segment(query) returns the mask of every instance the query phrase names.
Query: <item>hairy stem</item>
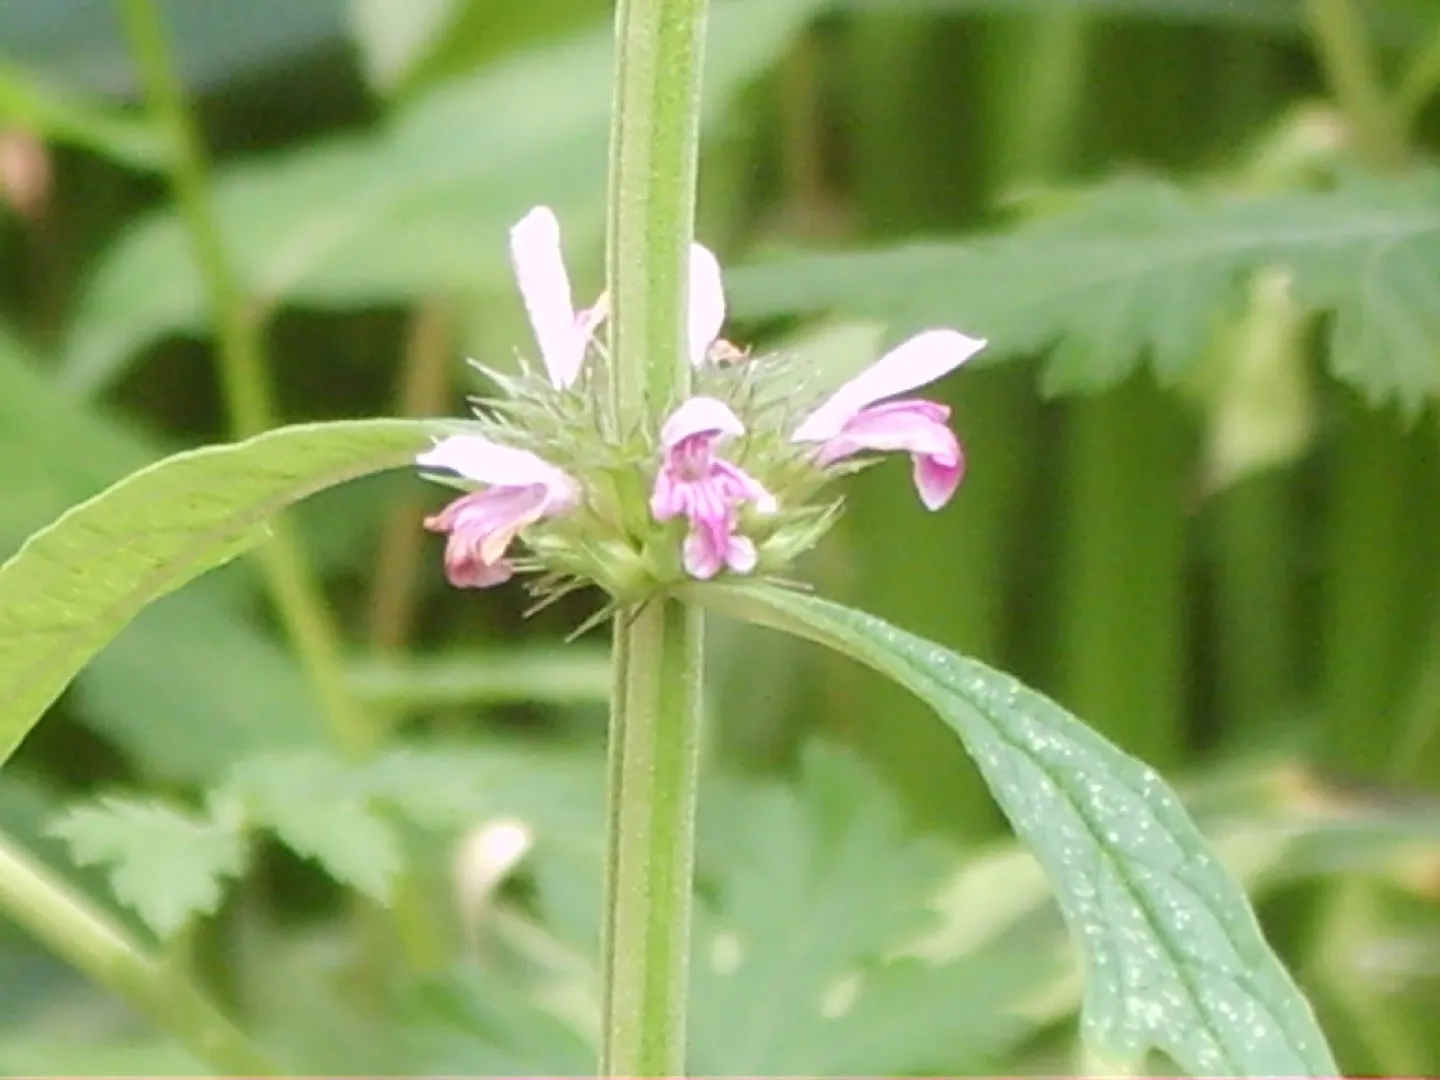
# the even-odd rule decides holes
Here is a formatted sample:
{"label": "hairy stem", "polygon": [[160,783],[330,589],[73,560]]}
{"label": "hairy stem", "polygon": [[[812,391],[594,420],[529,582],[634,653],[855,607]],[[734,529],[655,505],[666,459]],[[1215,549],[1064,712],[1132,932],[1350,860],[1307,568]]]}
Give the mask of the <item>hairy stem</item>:
{"label": "hairy stem", "polygon": [[1382,171],[1395,171],[1404,167],[1408,155],[1402,125],[1381,84],[1362,19],[1351,0],[1305,0],[1312,40],[1330,86],[1344,113],[1359,155],[1370,167]]}
{"label": "hairy stem", "polygon": [[101,985],[107,987],[178,1040],[194,1057],[223,1075],[245,1076],[276,1075],[280,1070],[222,1016],[212,1003],[174,967],[148,955],[106,914],[58,880],[5,837],[0,834],[0,910],[60,956]]}
{"label": "hairy stem", "polygon": [[693,234],[697,172],[701,61],[708,0],[619,0],[617,7],[617,53],[610,158],[607,271],[613,315],[610,325],[614,407],[623,429],[647,412],[657,413],[688,386],[690,370],[685,342],[688,253]]}
{"label": "hairy stem", "polygon": [[602,1076],[674,1076],[683,1074],[699,739],[701,624],[699,610],[672,600],[654,601],[617,625],[616,683],[611,725],[605,926]]}
{"label": "hairy stem", "polygon": [[[615,677],[611,710],[604,929],[601,1072],[608,1076],[668,1076],[683,1075],[700,716],[701,626],[699,611],[664,597],[616,618]],[[612,408],[620,430],[655,422],[689,387],[687,307],[688,254],[693,235],[697,164],[701,59],[708,0],[620,0],[617,9],[617,63],[611,145],[607,269],[612,308],[610,335]]]}

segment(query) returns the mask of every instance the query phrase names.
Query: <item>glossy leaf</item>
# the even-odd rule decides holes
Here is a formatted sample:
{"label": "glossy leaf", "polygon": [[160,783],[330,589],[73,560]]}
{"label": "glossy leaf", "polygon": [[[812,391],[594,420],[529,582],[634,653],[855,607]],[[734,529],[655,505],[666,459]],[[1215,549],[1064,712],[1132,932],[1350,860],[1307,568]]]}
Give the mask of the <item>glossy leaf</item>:
{"label": "glossy leaf", "polygon": [[297,426],[273,431],[242,443],[212,447],[175,456],[140,471],[70,511],[33,537],[0,568],[0,762],[9,757],[39,717],[85,663],[148,604],[262,540],[264,520],[305,496],[349,479],[405,464],[427,443],[426,426],[420,422],[379,420]]}
{"label": "glossy leaf", "polygon": [[816,641],[872,667],[923,698],[962,739],[1013,826],[1044,867],[1072,936],[1083,954],[1086,984],[1084,1016],[1086,1035],[1109,1055],[1140,1065],[1148,1049],[1160,1050],[1192,1075],[1333,1076],[1338,1072],[1308,1005],[1265,941],[1243,891],[1217,862],[1175,795],[1154,770],[1125,754],[1050,700],[993,670],[857,611],[798,593],[732,586],[696,589],[695,598],[724,612]]}

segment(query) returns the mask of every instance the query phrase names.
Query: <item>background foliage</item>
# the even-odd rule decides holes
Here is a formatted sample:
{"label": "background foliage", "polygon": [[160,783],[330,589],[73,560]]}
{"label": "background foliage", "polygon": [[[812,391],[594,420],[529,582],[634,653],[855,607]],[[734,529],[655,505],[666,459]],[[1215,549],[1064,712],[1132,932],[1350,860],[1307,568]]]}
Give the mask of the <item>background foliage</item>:
{"label": "background foliage", "polygon": [[[918,327],[941,321],[991,338],[993,347],[947,387],[971,471],[953,508],[927,517],[890,467],[860,477],[844,524],[805,572],[824,592],[1021,675],[1173,778],[1313,999],[1348,1073],[1439,1071],[1440,941],[1440,461],[1433,402],[1440,385],[1440,178],[1427,157],[1440,129],[1428,92],[1440,63],[1440,16],[1426,0],[1374,0],[1362,28],[1408,122],[1402,161],[1334,108],[1300,0],[716,0],[709,52],[700,234],[727,257],[737,338],[851,367]],[[437,496],[403,473],[340,487],[292,515],[343,642],[343,691],[368,717],[373,745],[351,754],[249,562],[230,565],[150,608],[64,694],[0,781],[0,826],[184,964],[298,1071],[584,1073],[593,1068],[604,638],[562,642],[594,604],[583,595],[526,623],[519,591],[455,595],[417,521]],[[214,202],[287,421],[459,412],[471,355],[499,363],[529,339],[505,264],[504,229],[534,202],[558,208],[583,294],[598,284],[610,51],[607,4],[589,0],[185,4],[162,5],[215,157]],[[842,660],[716,621],[692,1048],[698,1073],[1045,1073],[1090,1066],[1077,1041],[1078,973],[1036,865],[1013,844],[962,749],[923,706]],[[12,0],[0,21],[0,542],[5,554],[72,505],[164,453],[225,439],[232,428],[201,280],[162,178],[168,143],[142,104],[115,13],[103,0]],[[185,1074],[198,1066],[25,937],[2,925],[0,991],[0,1071]]]}

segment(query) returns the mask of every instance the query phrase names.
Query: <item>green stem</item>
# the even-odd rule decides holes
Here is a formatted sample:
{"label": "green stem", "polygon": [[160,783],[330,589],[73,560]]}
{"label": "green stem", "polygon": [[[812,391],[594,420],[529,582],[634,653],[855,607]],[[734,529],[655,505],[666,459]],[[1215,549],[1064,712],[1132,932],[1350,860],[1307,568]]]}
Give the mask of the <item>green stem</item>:
{"label": "green stem", "polygon": [[[609,1076],[671,1076],[683,1074],[698,761],[702,644],[700,612],[667,597],[621,612],[616,623],[614,696],[611,711],[604,933],[601,1072]],[[617,9],[617,62],[610,164],[608,260],[612,408],[623,431],[640,424],[653,428],[663,413],[690,388],[687,330],[689,250],[693,235],[699,130],[700,80],[707,0],[620,0]]]}
{"label": "green stem", "polygon": [[1395,100],[1395,107],[1402,127],[1407,131],[1415,121],[1431,96],[1440,85],[1440,29],[1437,29],[1425,45],[1415,54],[1400,81]]}
{"label": "green stem", "polygon": [[174,968],[150,956],[104,913],[54,877],[0,833],[0,910],[97,983],[104,985],[181,1042],[188,1051],[221,1075],[243,1076],[276,1075],[281,1071]]}
{"label": "green stem", "polygon": [[[274,396],[263,362],[259,324],[230,265],[209,194],[206,160],[154,0],[123,0],[124,23],[147,94],[158,119],[167,132],[171,155],[170,179],[209,302],[217,339],[221,379],[233,437],[244,438],[275,426]],[[376,730],[349,692],[342,671],[339,638],[303,548],[283,521],[272,522],[272,540],[258,549],[261,566],[280,617],[315,686],[337,745],[357,757],[376,743]]]}
{"label": "green stem", "polygon": [[1069,164],[1083,128],[1084,82],[1090,59],[1089,38],[1090,16],[1081,6],[1075,5],[1040,9],[1000,24],[1008,32],[1000,59],[1001,91],[996,112],[1002,119],[996,133],[999,195],[1015,185],[1049,181]]}
{"label": "green stem", "polygon": [[610,327],[613,407],[625,430],[649,410],[653,417],[688,388],[690,369],[686,346],[688,254],[693,235],[699,133],[700,75],[708,0],[620,0],[617,7],[617,53],[611,142],[607,264],[612,312]]}
{"label": "green stem", "polygon": [[1408,155],[1403,129],[1381,84],[1362,19],[1350,0],[1307,0],[1306,7],[1311,36],[1331,89],[1344,112],[1360,157],[1371,167],[1383,171],[1395,171],[1404,167]]}
{"label": "green stem", "polygon": [[669,599],[653,602],[617,623],[616,682],[611,731],[605,941],[603,964],[603,1039],[601,1073],[606,1076],[678,1076],[685,1070],[685,1029],[700,728],[701,611]]}
{"label": "green stem", "polygon": [[[1184,662],[1189,624],[1185,617],[1186,517],[1184,488],[1191,439],[1183,414],[1146,373],[1107,393],[1072,403],[1067,421],[1062,481],[1067,498],[1060,584],[1061,604],[1056,622],[1058,677],[1064,703],[1129,752],[1164,770],[1179,763],[1186,743]],[[1119,468],[1116,461],[1145,461],[1145,468]]]}
{"label": "green stem", "polygon": [[[169,177],[208,298],[217,340],[221,377],[232,437],[243,438],[274,427],[276,416],[273,391],[265,368],[259,320],[230,263],[209,190],[208,169],[197,126],[182,86],[154,0],[123,0],[123,21],[152,109],[166,133],[171,155]],[[255,550],[277,613],[317,693],[333,744],[353,759],[364,758],[383,739],[383,731],[351,692],[343,669],[342,640],[302,543],[283,519],[270,521],[271,539]],[[419,968],[433,967],[443,960],[443,949],[426,913],[415,903],[409,886],[401,886],[393,906],[396,928],[408,959]],[[366,913],[361,922],[373,926],[374,913]]]}

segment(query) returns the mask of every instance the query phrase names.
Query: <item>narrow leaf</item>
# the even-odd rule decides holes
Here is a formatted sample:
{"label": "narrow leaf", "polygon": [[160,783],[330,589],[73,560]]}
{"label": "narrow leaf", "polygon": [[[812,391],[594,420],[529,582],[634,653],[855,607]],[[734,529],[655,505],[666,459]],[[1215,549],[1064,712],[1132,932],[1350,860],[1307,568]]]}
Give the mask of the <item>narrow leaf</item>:
{"label": "narrow leaf", "polygon": [[0,568],[0,764],[8,759],[43,712],[83,666],[147,604],[235,556],[262,538],[261,522],[300,499],[343,481],[404,464],[426,443],[426,425],[417,421],[376,420],[297,426],[273,431],[242,443],[207,448],[171,457],[136,473],[75,508],[34,536]]}
{"label": "narrow leaf", "polygon": [[1244,893],[1215,859],[1173,792],[1152,769],[1120,751],[1059,706],[1008,677],[860,612],[801,594],[761,588],[709,587],[694,591],[696,600],[747,621],[787,631],[844,653],[907,687],[932,706],[964,742],[1013,826],[1045,869],[1073,938],[1082,952],[1086,978],[1084,1021],[1087,1037],[1109,1054],[1137,1063],[1153,1047],[1194,1075],[1331,1076],[1339,1074],[1307,1003],[1265,941]]}

